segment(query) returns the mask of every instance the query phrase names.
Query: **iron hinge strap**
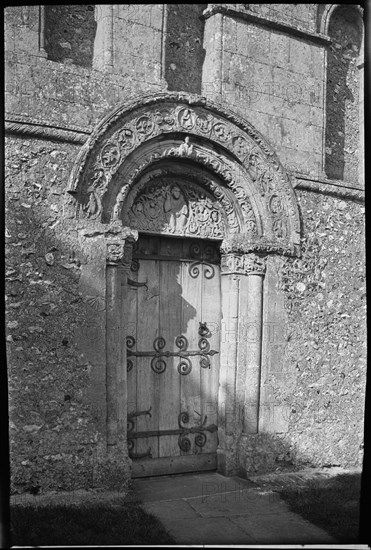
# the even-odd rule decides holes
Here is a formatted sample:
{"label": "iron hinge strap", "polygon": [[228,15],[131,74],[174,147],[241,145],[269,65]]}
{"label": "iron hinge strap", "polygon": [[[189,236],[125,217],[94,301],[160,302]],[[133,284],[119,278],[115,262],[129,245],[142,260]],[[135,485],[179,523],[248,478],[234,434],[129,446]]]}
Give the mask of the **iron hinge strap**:
{"label": "iron hinge strap", "polygon": [[145,431],[132,433],[128,432],[127,439],[133,439],[153,437],[171,435],[187,435],[191,433],[199,433],[203,431],[207,431],[214,434],[218,429],[216,425],[213,424],[206,427],[200,428],[202,429],[196,427],[187,429],[183,428],[172,429],[166,430],[161,430]]}

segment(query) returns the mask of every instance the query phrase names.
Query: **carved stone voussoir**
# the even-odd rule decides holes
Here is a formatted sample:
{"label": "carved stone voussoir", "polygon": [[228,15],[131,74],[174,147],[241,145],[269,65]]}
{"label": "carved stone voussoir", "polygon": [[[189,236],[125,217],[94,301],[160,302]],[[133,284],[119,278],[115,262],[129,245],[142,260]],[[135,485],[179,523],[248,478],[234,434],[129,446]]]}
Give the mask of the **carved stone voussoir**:
{"label": "carved stone voussoir", "polygon": [[[156,164],[165,160],[193,164],[205,168],[224,182],[227,191],[222,209],[226,215],[219,220],[219,212],[216,206],[210,212],[214,222],[220,222],[207,227],[213,230],[212,238],[226,237],[230,232],[232,215],[227,212],[226,199],[237,203],[241,211],[238,222],[233,224],[233,233],[240,227],[240,231],[249,233],[249,240],[257,236],[272,240],[271,252],[295,255],[300,247],[300,221],[297,200],[288,175],[275,153],[263,137],[248,121],[204,97],[183,93],[171,93],[165,92],[143,97],[122,105],[103,119],[80,151],[70,177],[68,190],[76,199],[76,217],[104,223],[122,219],[121,210],[127,210],[125,204],[129,194],[147,163]],[[183,210],[175,221],[173,206],[167,211],[168,203],[159,209],[168,215],[166,232],[177,234],[189,233],[185,226],[187,222],[191,225],[189,202],[184,196]],[[198,219],[206,218],[205,205],[199,201]],[[156,150],[153,144],[167,142],[166,151]],[[267,210],[271,216],[269,224],[265,224]],[[139,211],[143,205],[137,203]],[[142,219],[140,224],[147,223]]]}
{"label": "carved stone voussoir", "polygon": [[221,271],[222,275],[238,274],[245,275],[260,275],[264,276],[266,269],[266,257],[252,253],[246,254],[228,253],[221,256]]}

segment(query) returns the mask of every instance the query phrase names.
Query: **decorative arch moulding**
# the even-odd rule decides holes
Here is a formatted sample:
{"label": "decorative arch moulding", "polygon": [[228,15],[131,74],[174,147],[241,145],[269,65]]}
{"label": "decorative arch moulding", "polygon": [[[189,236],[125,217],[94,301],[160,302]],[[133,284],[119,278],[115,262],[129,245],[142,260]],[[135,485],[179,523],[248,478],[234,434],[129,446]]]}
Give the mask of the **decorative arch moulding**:
{"label": "decorative arch moulding", "polygon": [[[121,221],[122,225],[139,231],[218,239],[245,252],[246,247],[255,250],[290,255],[300,255],[300,218],[295,194],[289,177],[272,148],[263,137],[248,121],[229,110],[203,97],[184,93],[162,93],[136,99],[119,107],[104,118],[81,149],[71,174],[68,189],[74,210],[74,216],[80,220],[108,223]],[[197,219],[200,227],[207,220],[213,220],[214,226],[209,236],[194,226]],[[153,228],[150,223],[146,218],[153,219]]]}

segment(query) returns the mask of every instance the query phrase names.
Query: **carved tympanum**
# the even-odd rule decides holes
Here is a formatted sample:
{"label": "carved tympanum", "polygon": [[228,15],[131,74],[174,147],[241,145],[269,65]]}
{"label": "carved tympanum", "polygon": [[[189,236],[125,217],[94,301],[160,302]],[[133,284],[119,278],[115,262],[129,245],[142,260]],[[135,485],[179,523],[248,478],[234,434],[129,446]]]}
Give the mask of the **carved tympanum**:
{"label": "carved tympanum", "polygon": [[125,222],[131,227],[141,231],[158,232],[169,234],[196,236],[203,238],[223,238],[226,232],[225,214],[220,203],[210,194],[195,185],[187,184],[186,186],[179,183],[174,179],[163,179],[145,186],[143,190],[136,196],[131,206],[126,213]]}

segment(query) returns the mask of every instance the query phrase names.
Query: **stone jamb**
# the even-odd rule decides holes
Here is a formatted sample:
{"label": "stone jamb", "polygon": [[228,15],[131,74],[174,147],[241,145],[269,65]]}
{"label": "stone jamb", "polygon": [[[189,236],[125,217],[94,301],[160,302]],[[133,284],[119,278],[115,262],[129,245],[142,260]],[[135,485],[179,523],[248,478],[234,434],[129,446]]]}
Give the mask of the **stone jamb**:
{"label": "stone jamb", "polygon": [[80,351],[84,354],[91,367],[91,380],[90,397],[93,414],[96,418],[98,435],[97,441],[96,460],[94,467],[94,482],[105,487],[111,486],[113,471],[117,473],[119,479],[114,482],[115,487],[125,486],[129,475],[129,463],[126,436],[126,359],[125,314],[123,307],[127,285],[127,276],[130,269],[132,245],[138,237],[137,232],[124,227],[120,224],[102,224],[97,222],[81,225],[79,232],[80,245],[84,253],[79,289],[86,310],[84,322],[76,336]]}
{"label": "stone jamb", "polygon": [[[218,402],[218,428],[219,444],[217,454],[217,470],[225,476],[237,473],[237,461],[236,448],[239,437],[243,434],[257,434],[258,429],[262,344],[263,283],[266,267],[266,257],[256,253],[222,252],[221,263],[222,322],[222,332],[220,354],[220,380]],[[236,380],[243,380],[244,389],[238,388]]]}
{"label": "stone jamb", "polygon": [[126,399],[117,399],[117,396],[125,396],[127,392],[125,329],[123,325],[123,299],[126,293],[127,279],[130,269],[134,237],[129,235],[126,239],[110,237],[106,239],[107,254],[106,259],[106,299],[107,303],[106,316],[106,380],[107,402],[107,447],[109,454],[116,445],[117,450],[125,453],[127,449],[126,444],[126,408]]}

